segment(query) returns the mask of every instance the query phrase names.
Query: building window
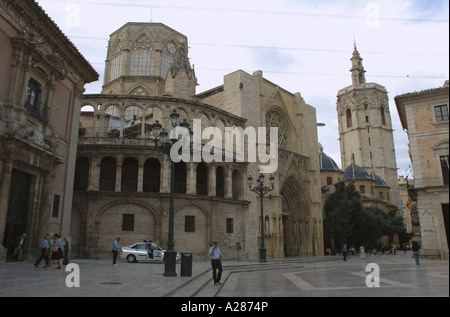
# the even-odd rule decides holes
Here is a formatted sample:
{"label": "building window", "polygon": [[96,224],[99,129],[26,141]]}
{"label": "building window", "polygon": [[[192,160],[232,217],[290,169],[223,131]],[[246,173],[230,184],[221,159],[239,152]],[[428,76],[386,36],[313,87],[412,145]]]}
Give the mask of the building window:
{"label": "building window", "polygon": [[364,194],[365,192],[365,186],[364,185],[360,185],[359,188],[361,190],[359,190],[361,194]]}
{"label": "building window", "polygon": [[134,231],[134,221],[135,219],[134,214],[123,214],[122,225],[122,231],[127,231],[131,232]]}
{"label": "building window", "polygon": [[384,195],[383,192],[379,192],[379,199],[383,200],[384,199]]}
{"label": "building window", "polygon": [[327,185],[332,185],[332,177],[327,177]]}
{"label": "building window", "polygon": [[443,180],[443,184],[445,185],[449,185],[449,170],[448,157],[446,156],[440,156],[441,167]]}
{"label": "building window", "polygon": [[226,233],[234,233],[234,219],[232,218],[227,218],[226,221]]}
{"label": "building window", "polygon": [[58,195],[54,195],[53,206],[52,213],[52,217],[57,218],[58,218],[59,214],[60,200],[60,196]]}
{"label": "building window", "polygon": [[185,219],[185,232],[195,232],[195,216],[187,216],[186,214]]}
{"label": "building window", "polygon": [[41,87],[39,83],[32,78],[31,78],[28,83],[26,95],[25,107],[26,107],[28,111],[33,112],[37,110],[39,97],[41,92]]}
{"label": "building window", "polygon": [[352,114],[350,109],[347,109],[346,112],[346,116],[347,128],[351,128],[352,126]]}
{"label": "building window", "polygon": [[436,122],[448,121],[448,110],[447,105],[440,105],[442,106],[438,106],[434,107],[436,119]]}
{"label": "building window", "polygon": [[381,106],[381,119],[382,125],[386,125],[385,111],[383,106],[382,108]]}

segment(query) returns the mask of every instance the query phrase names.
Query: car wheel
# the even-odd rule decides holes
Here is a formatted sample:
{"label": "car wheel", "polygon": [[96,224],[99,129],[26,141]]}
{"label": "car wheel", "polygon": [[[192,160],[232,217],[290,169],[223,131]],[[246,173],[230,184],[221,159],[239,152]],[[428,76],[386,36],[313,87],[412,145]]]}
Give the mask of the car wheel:
{"label": "car wheel", "polygon": [[128,263],[135,263],[136,261],[136,257],[133,255],[131,254],[126,257],[128,258],[126,258]]}

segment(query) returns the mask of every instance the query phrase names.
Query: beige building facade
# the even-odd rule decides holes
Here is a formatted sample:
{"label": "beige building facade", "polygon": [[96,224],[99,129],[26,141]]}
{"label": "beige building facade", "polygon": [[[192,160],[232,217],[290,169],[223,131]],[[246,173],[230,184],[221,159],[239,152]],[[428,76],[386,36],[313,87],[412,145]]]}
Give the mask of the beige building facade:
{"label": "beige building facade", "polygon": [[409,140],[409,149],[414,175],[414,189],[412,197],[416,201],[420,224],[422,244],[422,251],[424,255],[448,259],[449,227],[449,165],[448,161],[449,147],[449,122],[448,118],[449,96],[448,80],[443,87],[400,95],[395,97],[396,104],[403,128],[407,132]]}
{"label": "beige building facade", "polygon": [[[199,94],[196,93],[197,78],[188,58],[188,41],[184,35],[160,23],[128,23],[111,35],[108,48],[103,89],[101,95],[83,95],[83,111],[81,115],[71,230],[74,252],[81,256],[100,257],[109,255],[112,241],[119,235],[124,246],[145,239],[150,239],[165,247],[167,243],[168,231],[170,171],[170,158],[157,149],[151,134],[153,124],[158,120],[169,132],[170,128],[170,113],[174,110],[193,128],[194,119],[201,119],[201,128],[213,127],[224,136],[226,128],[279,127],[278,169],[273,174],[275,181],[274,190],[264,198],[264,221],[265,243],[268,258],[281,258],[286,256],[323,254],[323,239],[315,109],[304,102],[299,93],[293,94],[264,79],[261,71],[250,74],[240,70],[224,76],[224,84]],[[175,220],[174,229],[175,251],[192,252],[196,258],[207,258],[207,250],[213,241],[219,241],[226,259],[259,259],[260,231],[260,201],[247,185],[247,175],[258,178],[260,163],[247,160],[249,152],[245,152],[245,161],[190,161],[177,163],[175,171]],[[202,145],[206,144],[210,139],[202,138]],[[268,136],[264,135],[262,139],[268,141]]]}
{"label": "beige building facade", "polygon": [[27,234],[27,241],[24,247],[24,259],[40,252],[40,242],[46,233],[60,233],[67,237],[70,230],[70,214],[72,203],[73,185],[78,132],[80,100],[85,84],[98,79],[98,74],[57,26],[34,1],[24,0],[0,1],[0,172],[0,258],[3,262],[11,253],[14,239],[23,233]]}

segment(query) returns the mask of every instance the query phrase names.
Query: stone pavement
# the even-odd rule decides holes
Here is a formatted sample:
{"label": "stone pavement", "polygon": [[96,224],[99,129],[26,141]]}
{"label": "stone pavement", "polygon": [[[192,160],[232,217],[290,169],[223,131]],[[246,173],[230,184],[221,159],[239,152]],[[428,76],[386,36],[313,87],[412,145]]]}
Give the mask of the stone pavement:
{"label": "stone pavement", "polygon": [[[179,297],[219,297],[223,298],[248,297],[262,298],[273,297],[352,297],[379,297],[428,296],[449,297],[449,261],[421,259],[421,266],[416,266],[410,252],[406,254],[399,252],[396,256],[386,255],[367,256],[363,261],[357,256],[350,257],[345,263],[341,257],[302,257],[268,261],[267,263],[228,261],[223,262],[224,269],[221,286],[214,286],[211,279],[212,275],[209,261],[193,261],[192,277],[180,277],[180,263],[177,264],[177,277],[163,277],[164,263],[134,263],[118,262],[117,266],[111,266],[111,260],[87,259],[74,259],[71,263],[77,263],[80,271],[80,287],[67,287],[66,279],[70,280],[72,271],[36,268],[29,262],[12,262],[0,264],[0,297],[54,297]],[[367,288],[366,279],[371,272],[365,270],[368,263],[375,263],[379,266],[380,287]]]}

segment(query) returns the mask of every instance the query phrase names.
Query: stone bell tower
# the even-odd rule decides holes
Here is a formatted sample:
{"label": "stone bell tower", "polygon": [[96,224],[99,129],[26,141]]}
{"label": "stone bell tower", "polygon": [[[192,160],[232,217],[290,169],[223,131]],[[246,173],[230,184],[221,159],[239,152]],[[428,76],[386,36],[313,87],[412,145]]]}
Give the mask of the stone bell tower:
{"label": "stone bell tower", "polygon": [[368,172],[382,177],[390,187],[390,200],[392,204],[399,206],[398,191],[398,178],[392,125],[390,113],[388,96],[385,87],[376,83],[367,83],[361,57],[355,44],[351,59],[352,65],[351,71],[352,85],[339,90],[337,97],[337,107],[342,166],[343,169],[351,165],[353,157],[356,165],[360,166]]}

